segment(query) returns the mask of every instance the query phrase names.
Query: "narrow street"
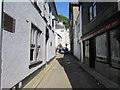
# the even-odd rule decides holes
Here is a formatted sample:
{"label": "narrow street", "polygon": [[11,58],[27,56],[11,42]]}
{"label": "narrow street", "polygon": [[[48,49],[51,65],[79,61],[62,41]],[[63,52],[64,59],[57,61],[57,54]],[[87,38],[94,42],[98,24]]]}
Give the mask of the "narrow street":
{"label": "narrow street", "polygon": [[120,0],[106,1],[95,0],[91,1],[77,0],[16,0],[1,0],[0,3],[0,49],[0,90],[4,89],[7,90],[32,89],[54,89],[58,88],[67,89],[85,88],[90,89],[95,88],[120,89]]}
{"label": "narrow street", "polygon": [[42,73],[43,77],[44,78],[40,79],[41,75],[39,74],[32,80],[31,81],[31,82],[27,84],[24,88],[72,88],[70,89],[75,88],[106,88],[96,80],[84,70],[82,69],[78,63],[79,61],[70,54],[58,54],[55,59],[51,62],[50,63],[47,67],[49,67],[49,70],[46,70],[46,72]]}

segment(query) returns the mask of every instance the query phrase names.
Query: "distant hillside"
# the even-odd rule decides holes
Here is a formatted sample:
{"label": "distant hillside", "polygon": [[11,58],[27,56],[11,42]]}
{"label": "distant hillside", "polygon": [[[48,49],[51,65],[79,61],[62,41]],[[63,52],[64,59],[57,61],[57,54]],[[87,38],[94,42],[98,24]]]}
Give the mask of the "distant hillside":
{"label": "distant hillside", "polygon": [[69,25],[68,20],[70,20],[66,17],[60,14],[61,15],[58,15],[56,19],[62,21],[66,28],[67,29]]}

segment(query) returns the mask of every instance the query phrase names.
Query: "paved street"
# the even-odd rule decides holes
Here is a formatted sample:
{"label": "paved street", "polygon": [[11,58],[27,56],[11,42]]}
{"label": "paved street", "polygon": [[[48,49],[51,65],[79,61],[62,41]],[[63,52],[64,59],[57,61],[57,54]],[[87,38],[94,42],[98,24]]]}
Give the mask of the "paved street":
{"label": "paved street", "polygon": [[46,66],[46,68],[45,68],[34,78],[23,88],[44,88],[42,89],[47,88],[105,88],[104,86],[97,81],[85,71],[81,68],[80,69],[80,65],[78,63],[77,59],[72,56],[73,55],[65,54],[67,55],[62,54],[58,54],[55,59]]}
{"label": "paved street", "polygon": [[67,54],[63,56],[59,54],[57,57],[57,59],[61,66],[65,68],[64,69],[69,79],[72,86],[72,88],[106,88],[104,86],[97,81],[85,71],[81,68],[80,67],[79,63],[78,65],[78,60],[74,57],[71,55]]}

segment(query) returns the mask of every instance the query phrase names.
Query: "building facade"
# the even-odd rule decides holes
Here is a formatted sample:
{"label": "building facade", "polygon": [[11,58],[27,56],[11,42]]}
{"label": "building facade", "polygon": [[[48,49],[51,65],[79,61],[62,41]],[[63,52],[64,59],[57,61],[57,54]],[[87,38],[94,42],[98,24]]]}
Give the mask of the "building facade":
{"label": "building facade", "polygon": [[82,38],[82,7],[80,4],[79,9],[79,13],[77,18],[75,22],[77,22],[75,24],[74,37],[74,53],[73,53],[75,57],[82,61],[83,61],[83,44],[81,36]]}
{"label": "building facade", "polygon": [[120,69],[120,31],[120,13],[118,10],[118,3],[116,2],[83,2],[82,5],[82,38],[84,46],[83,45],[84,57],[84,64],[88,65],[89,67],[93,68],[102,75],[109,79],[110,80],[120,85],[120,73],[119,75]]}
{"label": "building facade", "polygon": [[78,16],[79,12],[79,3],[77,2],[70,2],[69,5],[69,23],[70,37],[70,41],[71,49],[71,53],[74,54],[75,48],[74,49],[75,36],[74,37],[75,32],[75,28],[76,20]]}
{"label": "building facade", "polygon": [[58,22],[55,27],[56,37],[55,36],[56,40],[56,47],[57,49],[58,45],[60,45],[61,43],[62,47],[66,47],[67,44],[67,47],[70,51],[70,44],[69,33],[69,29],[66,29],[62,22]]}
{"label": "building facade", "polygon": [[1,88],[22,88],[26,80],[27,79],[32,76],[32,74],[42,68],[48,62],[53,58],[55,57],[55,37],[54,33],[55,25],[55,19],[54,19],[57,15],[57,13],[54,1],[52,2],[47,2],[43,0],[44,1],[40,2],[32,0],[28,0],[25,2],[4,2],[3,5],[3,22],[4,28],[3,26],[2,41],[2,71],[1,84]]}

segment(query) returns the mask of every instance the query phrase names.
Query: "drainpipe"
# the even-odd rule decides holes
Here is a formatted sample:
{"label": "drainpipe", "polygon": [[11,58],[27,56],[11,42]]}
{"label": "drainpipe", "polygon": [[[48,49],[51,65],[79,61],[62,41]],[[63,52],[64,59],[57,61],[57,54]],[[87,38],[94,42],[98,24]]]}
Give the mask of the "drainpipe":
{"label": "drainpipe", "polygon": [[1,79],[2,67],[1,68],[2,64],[2,56],[1,58],[2,54],[1,56],[2,52],[2,29],[3,31],[2,27],[2,23],[3,11],[3,2],[4,1],[0,0],[0,89],[2,89],[1,84]]}

